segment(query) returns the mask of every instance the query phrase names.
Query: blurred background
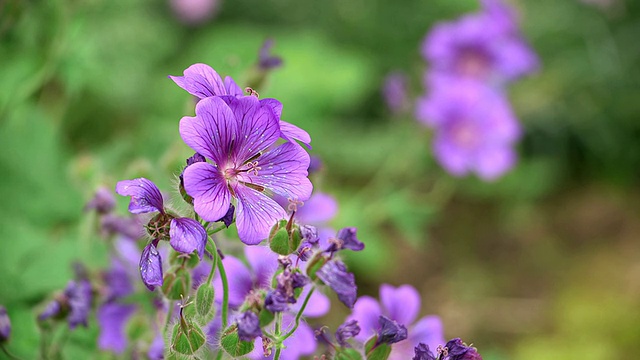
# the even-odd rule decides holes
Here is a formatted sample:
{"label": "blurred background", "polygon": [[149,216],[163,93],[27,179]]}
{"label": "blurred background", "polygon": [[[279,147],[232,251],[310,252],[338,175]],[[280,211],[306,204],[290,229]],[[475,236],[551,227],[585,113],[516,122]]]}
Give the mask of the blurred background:
{"label": "blurred background", "polygon": [[[379,283],[412,284],[422,293],[422,314],[438,314],[444,319],[446,338],[460,337],[478,347],[485,360],[586,359],[631,358],[640,351],[640,74],[640,2],[628,0],[551,0],[509,1],[520,12],[522,32],[541,59],[541,71],[509,87],[509,99],[526,132],[518,147],[520,162],[507,176],[489,184],[475,177],[455,178],[445,173],[432,158],[430,132],[414,120],[411,111],[395,115],[384,105],[381,90],[386,75],[397,70],[407,75],[411,99],[423,94],[422,75],[427,66],[419,52],[420,44],[435,22],[453,19],[480,8],[476,0],[259,1],[241,0],[54,0],[50,1],[2,0],[0,6],[0,303],[8,307],[13,325],[11,350],[30,359],[37,336],[34,308],[72,277],[72,261],[81,260],[93,270],[108,265],[105,248],[81,209],[99,185],[113,189],[117,180],[146,176],[165,190],[175,188],[175,180],[191,150],[178,137],[178,119],[193,112],[193,99],[167,78],[200,61],[245,86],[255,75],[258,52],[265,38],[274,39],[273,53],[283,58],[283,66],[272,71],[259,91],[262,97],[277,97],[284,105],[283,119],[307,130],[313,138],[311,154],[323,159],[323,170],[313,178],[316,189],[335,196],[340,206],[333,227],[356,226],[367,250],[347,256],[362,294],[377,296]],[[68,344],[72,355],[95,350],[96,325],[88,329],[74,331]],[[337,304],[324,322],[335,326],[343,320],[347,310]],[[119,198],[119,211],[125,214],[127,199]]]}

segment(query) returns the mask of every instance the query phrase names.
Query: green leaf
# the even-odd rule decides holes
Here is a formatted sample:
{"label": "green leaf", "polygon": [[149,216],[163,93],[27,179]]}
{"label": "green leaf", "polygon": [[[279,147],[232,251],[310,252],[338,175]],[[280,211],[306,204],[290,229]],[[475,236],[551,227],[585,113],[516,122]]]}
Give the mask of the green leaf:
{"label": "green leaf", "polygon": [[252,341],[240,341],[237,330],[237,326],[234,324],[228,328],[224,331],[221,337],[221,345],[224,350],[230,355],[235,358],[238,357],[243,356],[249,353],[254,350],[254,345]]}

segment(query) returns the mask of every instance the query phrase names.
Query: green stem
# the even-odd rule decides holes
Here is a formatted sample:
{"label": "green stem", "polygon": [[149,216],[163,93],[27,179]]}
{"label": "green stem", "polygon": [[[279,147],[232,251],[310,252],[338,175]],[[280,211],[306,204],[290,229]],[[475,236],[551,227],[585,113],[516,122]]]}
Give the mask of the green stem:
{"label": "green stem", "polygon": [[282,341],[285,339],[280,338],[281,333],[282,319],[282,314],[283,313],[279,312],[276,314],[275,325],[274,336],[278,339],[275,343],[276,349],[276,351],[274,355],[274,360],[279,360],[282,348]]}
{"label": "green stem", "polygon": [[217,227],[212,230],[207,230],[208,235],[212,235],[218,232],[227,228],[228,227],[224,224],[221,224],[221,225]]}
{"label": "green stem", "polygon": [[214,241],[212,240],[211,239],[211,243],[213,247],[215,254],[212,254],[213,258],[210,273],[207,279],[206,283],[212,286],[214,286],[211,284],[213,277],[218,261],[218,253],[217,248]]}
{"label": "green stem", "polygon": [[222,327],[223,329],[227,327],[228,301],[229,303],[229,290],[227,278],[223,263],[217,250],[215,243],[211,237],[207,238],[214,248],[215,252],[213,255],[219,272],[223,288],[223,292],[222,313],[221,312],[222,319]]}
{"label": "green stem", "polygon": [[298,328],[301,316],[307,305],[310,299],[310,298],[315,290],[315,286],[314,288],[313,286],[307,295],[300,309],[296,315],[294,327],[281,338],[281,342],[285,340],[292,335],[296,330]]}

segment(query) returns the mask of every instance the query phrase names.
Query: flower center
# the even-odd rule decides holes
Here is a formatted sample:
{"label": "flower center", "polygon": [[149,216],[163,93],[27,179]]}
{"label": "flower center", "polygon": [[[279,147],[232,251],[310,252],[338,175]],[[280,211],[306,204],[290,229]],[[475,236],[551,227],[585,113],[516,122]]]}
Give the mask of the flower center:
{"label": "flower center", "polygon": [[485,78],[489,72],[490,64],[490,60],[489,56],[479,49],[473,48],[464,48],[460,50],[460,54],[456,63],[456,69],[461,75],[473,78]]}
{"label": "flower center", "polygon": [[450,136],[454,143],[463,148],[467,149],[471,149],[475,148],[478,144],[478,129],[470,121],[466,120],[461,120],[454,123],[450,129]]}

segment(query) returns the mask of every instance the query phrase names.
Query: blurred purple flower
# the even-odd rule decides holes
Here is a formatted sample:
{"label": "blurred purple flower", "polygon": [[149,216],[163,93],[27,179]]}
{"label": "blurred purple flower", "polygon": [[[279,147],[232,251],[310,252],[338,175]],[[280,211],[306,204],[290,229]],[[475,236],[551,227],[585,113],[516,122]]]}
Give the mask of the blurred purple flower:
{"label": "blurred purple flower", "polygon": [[6,341],[10,338],[11,330],[11,323],[6,309],[4,306],[0,305],[0,343],[2,343]]}
{"label": "blurred purple flower", "polygon": [[253,96],[239,98],[231,97],[211,97],[201,100],[196,107],[196,117],[183,117],[180,123],[180,133],[186,144],[215,163],[198,162],[186,168],[184,175],[185,190],[194,198],[194,209],[206,221],[216,221],[225,215],[234,197],[237,201],[236,223],[240,239],[246,244],[257,244],[267,237],[272,226],[279,220],[285,218],[286,212],[282,207],[264,193],[268,191],[293,199],[306,200],[311,195],[312,185],[306,175],[310,156],[298,145],[287,143],[276,145],[280,132],[277,120],[271,111]]}
{"label": "blurred purple flower", "polygon": [[47,304],[44,311],[38,315],[38,320],[43,321],[49,318],[62,315],[66,315],[69,326],[72,330],[79,325],[87,326],[88,317],[91,309],[92,295],[91,283],[85,279],[79,279],[70,281],[61,295]]}
{"label": "blurred purple flower", "polygon": [[383,86],[382,91],[383,98],[389,110],[394,114],[398,114],[407,110],[409,106],[409,101],[407,91],[407,79],[405,75],[399,72],[392,72],[386,76]]}
{"label": "blurred purple flower", "polygon": [[198,25],[203,23],[212,18],[218,10],[220,4],[220,0],[170,0],[170,5],[178,20],[189,25]]}
{"label": "blurred purple flower", "polygon": [[496,84],[503,84],[535,71],[538,67],[538,58],[518,32],[516,19],[513,12],[502,1],[492,0],[484,0],[484,10],[478,13],[466,15],[455,21],[437,24],[425,39],[422,48],[422,55],[430,62],[432,71],[471,78]]}
{"label": "blurred purple flower", "polygon": [[[244,98],[242,90],[231,77],[227,76],[223,81],[219,74],[215,70],[209,66],[204,64],[195,64],[184,70],[184,76],[169,76],[177,85],[201,100],[209,97],[230,95],[229,96]],[[260,100],[261,104],[272,111],[278,122],[279,128],[279,136],[290,142],[300,141],[309,147],[311,139],[307,132],[290,123],[281,120],[282,110],[283,106],[278,100],[270,98]],[[240,121],[240,117],[236,120]]]}
{"label": "blurred purple flower", "polygon": [[355,303],[352,313],[346,320],[357,320],[362,331],[354,337],[362,343],[377,333],[379,327],[379,317],[383,315],[399,324],[404,325],[408,330],[408,338],[393,345],[389,360],[404,360],[412,358],[414,354],[414,349],[419,343],[423,343],[434,349],[438,346],[445,343],[441,320],[436,316],[425,316],[414,323],[420,310],[420,296],[415,288],[409,285],[405,285],[395,288],[384,283],[380,288],[380,297],[382,306],[374,299],[368,296],[361,296]]}
{"label": "blurred purple flower", "polygon": [[274,44],[273,39],[266,39],[260,49],[259,54],[258,62],[258,66],[260,70],[265,71],[271,70],[282,66],[282,58],[271,54],[271,50]]}
{"label": "blurred purple flower", "polygon": [[498,178],[515,165],[516,154],[513,148],[521,133],[520,127],[503,95],[491,88],[476,81],[443,76],[433,76],[429,79],[431,95],[419,99],[416,115],[421,122],[435,129],[434,150],[436,158],[445,169],[454,176],[462,176],[475,171],[482,179],[491,180]]}
{"label": "blurred purple flower", "polygon": [[84,209],[85,211],[92,210],[96,210],[100,214],[106,214],[110,212],[114,209],[116,202],[115,198],[111,191],[106,188],[100,187],[96,192],[91,200],[86,204]]}

